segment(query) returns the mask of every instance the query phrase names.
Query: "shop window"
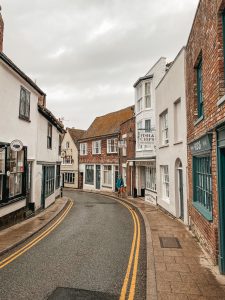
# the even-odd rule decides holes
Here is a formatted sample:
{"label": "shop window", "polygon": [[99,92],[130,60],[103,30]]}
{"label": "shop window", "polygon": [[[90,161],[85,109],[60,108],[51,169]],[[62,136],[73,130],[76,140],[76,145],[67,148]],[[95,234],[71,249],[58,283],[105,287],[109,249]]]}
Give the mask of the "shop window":
{"label": "shop window", "polygon": [[57,190],[60,186],[60,165],[57,165],[56,168],[56,188]]}
{"label": "shop window", "polygon": [[64,174],[64,183],[69,184],[74,184],[75,178],[75,173],[69,172],[65,173]]}
{"label": "shop window", "polygon": [[107,153],[117,153],[118,151],[118,141],[115,137],[114,139],[107,139]]}
{"label": "shop window", "polygon": [[169,199],[169,170],[168,165],[164,165],[160,167],[161,171],[161,182],[162,196],[164,200],[165,200]]}
{"label": "shop window", "polygon": [[212,218],[212,183],[211,164],[211,160],[210,156],[206,156],[204,157],[193,157],[193,180],[194,184],[193,191],[193,203],[197,210],[205,217],[209,220],[213,219]]}
{"label": "shop window", "polygon": [[54,193],[55,187],[55,166],[46,166],[45,173],[45,197],[47,197]]}
{"label": "shop window", "polygon": [[85,183],[88,184],[93,185],[94,183],[94,165],[86,165],[85,172]]}
{"label": "shop window", "polygon": [[22,150],[18,152],[10,150],[9,157],[9,169],[10,173],[9,180],[9,196],[10,198],[22,194],[22,185],[23,179],[22,181],[24,170],[24,151]]}
{"label": "shop window", "polygon": [[153,166],[149,167],[146,167],[146,188],[151,190],[156,191],[156,168]]}
{"label": "shop window", "polygon": [[112,166],[110,165],[104,165],[103,168],[103,185],[106,185],[111,187],[112,185]]}
{"label": "shop window", "polygon": [[48,149],[52,149],[52,126],[49,122],[48,124],[48,128],[47,137],[47,147]]}
{"label": "shop window", "polygon": [[19,116],[22,119],[29,121],[30,119],[30,92],[25,89],[26,88],[21,87],[20,96]]}

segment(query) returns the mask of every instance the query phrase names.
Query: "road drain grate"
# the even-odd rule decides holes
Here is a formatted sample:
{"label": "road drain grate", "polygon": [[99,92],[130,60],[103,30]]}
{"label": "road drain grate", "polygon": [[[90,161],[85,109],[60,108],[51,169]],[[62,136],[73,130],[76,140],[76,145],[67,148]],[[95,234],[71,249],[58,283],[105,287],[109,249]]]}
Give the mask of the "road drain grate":
{"label": "road drain grate", "polygon": [[159,237],[161,248],[182,248],[178,239],[174,237]]}
{"label": "road drain grate", "polygon": [[72,288],[68,288],[58,287],[53,292],[48,298],[48,300],[60,300],[64,299],[69,300],[118,300],[119,297],[111,294],[94,291],[85,290]]}

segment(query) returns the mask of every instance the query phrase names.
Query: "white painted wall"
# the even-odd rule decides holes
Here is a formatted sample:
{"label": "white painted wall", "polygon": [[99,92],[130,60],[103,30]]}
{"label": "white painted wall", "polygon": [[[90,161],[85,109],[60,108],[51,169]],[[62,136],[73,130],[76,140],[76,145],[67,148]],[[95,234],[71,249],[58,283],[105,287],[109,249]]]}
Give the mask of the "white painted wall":
{"label": "white painted wall", "polygon": [[[178,158],[181,160],[183,168],[183,183],[184,205],[184,222],[187,223],[187,180],[186,176],[187,160],[187,150],[186,137],[187,133],[186,122],[186,110],[185,87],[185,50],[182,49],[167,73],[156,89],[156,109],[157,149],[156,153],[157,155],[157,171],[156,169],[157,182],[158,204],[163,207],[172,214],[177,217],[179,217],[179,196],[177,190],[177,180],[175,163]],[[169,144],[165,147],[161,147],[160,136],[160,114],[166,110],[168,108],[168,118]],[[169,200],[163,199],[162,192],[162,188],[160,172],[160,165],[169,165]],[[180,97],[181,101],[181,120],[183,121],[179,126],[182,139],[178,142],[175,137],[174,104]]]}
{"label": "white painted wall", "polygon": [[[68,130],[67,130],[64,136],[62,143],[62,151],[68,152],[69,154],[71,153],[73,161],[74,162],[70,165],[66,164],[67,165],[62,164],[61,167],[61,173],[67,172],[71,172],[75,173],[75,177],[74,184],[68,184],[64,183],[64,186],[67,187],[74,188],[78,188],[78,151],[77,147],[74,142]],[[69,149],[66,149],[66,143],[69,142]]]}

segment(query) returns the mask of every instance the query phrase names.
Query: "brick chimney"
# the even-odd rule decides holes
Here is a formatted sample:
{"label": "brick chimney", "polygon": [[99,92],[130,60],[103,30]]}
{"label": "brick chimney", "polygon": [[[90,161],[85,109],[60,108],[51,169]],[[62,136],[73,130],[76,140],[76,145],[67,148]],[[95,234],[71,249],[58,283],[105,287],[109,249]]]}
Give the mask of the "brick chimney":
{"label": "brick chimney", "polygon": [[0,52],[4,51],[3,50],[3,39],[4,27],[4,23],[1,13],[1,5],[0,8]]}

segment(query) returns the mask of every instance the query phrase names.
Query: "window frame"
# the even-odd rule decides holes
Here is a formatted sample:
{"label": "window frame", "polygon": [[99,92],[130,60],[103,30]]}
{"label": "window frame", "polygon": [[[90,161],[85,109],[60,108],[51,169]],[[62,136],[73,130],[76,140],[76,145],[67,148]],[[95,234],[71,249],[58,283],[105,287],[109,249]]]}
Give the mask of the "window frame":
{"label": "window frame", "polygon": [[[112,172],[113,170],[112,165],[103,165],[102,172],[103,173],[102,180],[102,185],[108,187],[110,187],[111,189],[112,185],[112,181],[113,183],[112,176]],[[108,180],[107,181],[106,183],[105,180],[105,174],[107,174],[107,176],[106,176]]]}
{"label": "window frame", "polygon": [[45,168],[45,191],[44,189],[45,195],[45,199],[52,195],[55,191],[55,165],[46,165]]}
{"label": "window frame", "polygon": [[[162,198],[164,201],[168,202],[170,198],[169,187],[170,189],[169,172],[169,165],[160,165],[161,184]],[[166,176],[169,179],[167,180],[166,181]]]}
{"label": "window frame", "polygon": [[168,110],[164,111],[164,112],[160,114],[160,131],[161,139],[160,137],[161,145],[161,146],[165,146],[169,144],[169,134],[168,117]]}
{"label": "window frame", "polygon": [[199,59],[198,57],[198,62],[195,68],[196,68],[196,76],[197,94],[197,105],[198,119],[202,117],[204,117],[204,108],[203,91],[203,83],[202,68],[203,64],[202,63],[202,55],[200,55]]}
{"label": "window frame", "polygon": [[55,188],[58,189],[60,188],[60,170],[61,172],[60,168],[61,169],[59,164],[57,164],[56,167],[56,184]]}
{"label": "window frame", "polygon": [[[93,141],[92,144],[92,154],[96,155],[100,155],[101,153],[101,140],[95,140],[97,141]],[[97,151],[98,148],[98,153]]]}
{"label": "window frame", "polygon": [[[107,154],[113,154],[118,153],[118,138],[109,138],[111,139],[107,139]],[[112,146],[112,142],[113,140],[113,144]],[[113,149],[115,150],[112,150]]]}
{"label": "window frame", "polygon": [[[85,165],[85,184],[90,185],[94,185],[94,165],[90,164],[91,165]],[[90,180],[89,181],[90,177],[89,179],[88,176],[92,176],[92,179]],[[93,174],[88,174],[88,173],[92,173]],[[90,171],[92,172],[89,172]]]}
{"label": "window frame", "polygon": [[87,155],[87,143],[80,143],[80,156],[83,156]]}
{"label": "window frame", "polygon": [[[53,131],[53,127],[51,123],[49,122],[48,121],[47,132],[47,149],[52,149],[52,141]],[[50,132],[49,130],[50,128]]]}
{"label": "window frame", "polygon": [[[30,97],[31,93],[25,88],[22,86],[21,85],[20,91],[20,95],[19,112],[19,118],[25,121],[31,122],[30,121]],[[23,104],[22,102],[22,95],[23,91],[25,94],[25,100]],[[26,115],[27,107],[28,105],[28,115]],[[22,113],[22,108],[25,111],[23,112]],[[22,107],[23,106],[25,107]]]}
{"label": "window frame", "polygon": [[[149,81],[145,82],[145,108],[150,109],[152,107],[151,98],[151,83],[152,82]],[[149,101],[150,105],[148,107],[147,102],[147,97],[149,97]],[[146,86],[149,85],[149,91],[147,91]]]}
{"label": "window frame", "polygon": [[74,184],[75,182],[75,172],[65,172],[63,173],[64,179],[64,183],[67,184]]}
{"label": "window frame", "polygon": [[146,175],[146,189],[156,192],[156,166],[147,166],[145,171]]}
{"label": "window frame", "polygon": [[[212,221],[213,217],[213,192],[212,185],[213,187],[212,171],[212,159],[210,154],[204,154],[206,155],[197,156],[193,156],[192,161],[192,166],[193,188],[193,202],[192,200],[193,205],[208,221]],[[207,195],[208,193],[211,198],[210,202],[208,206],[203,203],[204,199],[206,202],[206,193]],[[205,161],[209,162],[208,170],[211,172],[207,173],[204,171],[208,171],[203,167],[207,166],[201,161]],[[198,197],[199,194],[201,194],[200,197],[204,197],[203,201],[200,201]],[[211,191],[206,187],[211,187]],[[209,186],[205,187],[205,183],[207,186],[209,183]],[[197,171],[197,168],[201,168],[199,169]]]}

